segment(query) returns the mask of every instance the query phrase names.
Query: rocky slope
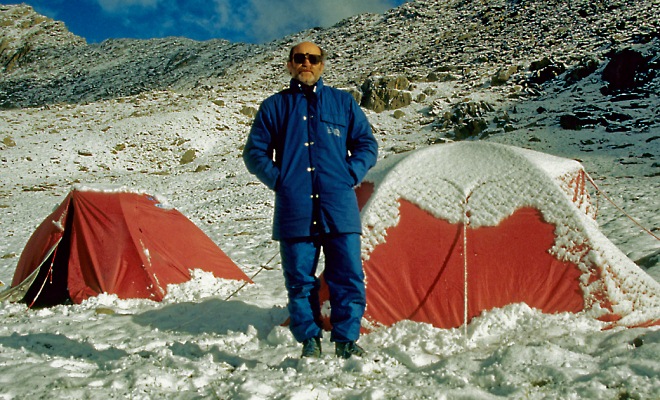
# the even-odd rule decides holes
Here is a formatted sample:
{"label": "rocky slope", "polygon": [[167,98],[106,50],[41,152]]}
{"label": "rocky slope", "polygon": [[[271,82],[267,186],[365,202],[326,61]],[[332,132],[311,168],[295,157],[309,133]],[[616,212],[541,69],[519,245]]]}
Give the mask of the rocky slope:
{"label": "rocky slope", "polygon": [[2,51],[4,71],[0,77],[0,103],[5,107],[37,106],[52,103],[93,101],[158,89],[218,88],[224,85],[244,85],[277,88],[280,84],[281,67],[288,45],[304,38],[313,40],[330,50],[332,67],[328,71],[328,78],[336,85],[359,88],[370,75],[405,75],[410,81],[431,80],[456,80],[465,92],[492,83],[493,75],[498,74],[491,91],[503,92],[508,96],[533,92],[524,85],[505,85],[510,81],[519,83],[523,75],[535,74],[530,84],[538,84],[565,70],[603,61],[609,52],[638,43],[646,43],[657,37],[660,25],[656,12],[660,2],[656,0],[638,1],[541,1],[415,0],[382,15],[361,15],[345,20],[330,28],[311,30],[263,45],[250,45],[217,40],[197,42],[181,38],[145,40],[109,40],[99,44],[88,45],[65,30],[61,23],[50,21],[36,14],[27,6],[1,6],[2,43],[11,43],[12,51]]}
{"label": "rocky slope", "polygon": [[[443,134],[430,137],[431,142],[446,134],[453,140],[513,128],[505,105],[540,95],[548,82],[568,87],[592,74],[618,52],[627,49],[604,78],[612,92],[637,89],[657,79],[660,23],[656,13],[660,1],[539,1],[415,0],[381,15],[361,15],[345,20],[330,28],[310,30],[262,45],[235,43],[219,40],[199,42],[181,38],[142,40],[108,40],[100,44],[90,45],[66,31],[62,24],[39,16],[28,6],[1,6],[0,17],[3,25],[0,58],[5,69],[0,73],[0,108],[31,107],[60,103],[77,103],[111,99],[157,90],[175,90],[211,98],[226,91],[276,91],[287,80],[282,67],[289,46],[301,40],[313,40],[330,51],[330,59],[326,74],[328,81],[353,92],[363,106],[380,112],[418,103],[421,112],[407,129],[428,125]],[[562,119],[568,130],[600,122],[619,124],[621,116],[597,115],[592,110]],[[453,82],[453,90],[448,93],[438,93],[429,82]],[[657,85],[643,89],[652,92]]]}
{"label": "rocky slope", "polygon": [[[0,5],[0,26],[2,33],[0,37],[0,71],[7,75],[15,70],[21,70],[26,66],[32,63],[33,56],[43,52],[55,55],[63,52],[72,47],[82,46],[86,44],[85,40],[70,33],[62,22],[56,21],[36,13],[31,7],[23,5]],[[47,62],[54,61],[49,58]]]}

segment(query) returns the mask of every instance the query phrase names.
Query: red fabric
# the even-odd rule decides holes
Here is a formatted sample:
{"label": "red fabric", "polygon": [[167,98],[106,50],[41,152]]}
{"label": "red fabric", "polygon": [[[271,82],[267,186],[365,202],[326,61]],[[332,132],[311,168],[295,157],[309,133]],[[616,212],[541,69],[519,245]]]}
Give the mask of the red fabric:
{"label": "red fabric", "polygon": [[222,278],[251,281],[219,248],[216,244],[188,219],[176,210],[163,208],[150,196],[125,193],[81,192],[73,191],[62,206],[38,228],[26,246],[14,276],[13,285],[18,284],[37,268],[44,255],[44,250],[58,233],[54,234],[49,227],[65,208],[71,215],[67,233],[57,252],[65,247],[69,254],[65,272],[57,270],[53,274],[68,274],[67,284],[70,298],[77,303],[100,293],[113,293],[122,298],[148,298],[159,301],[164,297],[168,284],[177,284],[189,280],[191,269],[202,269]]}
{"label": "red fabric", "polygon": [[16,286],[25,280],[40,264],[48,253],[63,235],[66,212],[70,203],[71,195],[69,194],[65,199],[38,227],[28,241],[20,257],[12,282],[12,287]]}
{"label": "red fabric", "polygon": [[359,186],[355,188],[355,192],[357,197],[359,210],[361,211],[373,193],[374,191],[374,184],[370,182],[362,182]]}
{"label": "red fabric", "polygon": [[[463,324],[464,294],[463,226],[452,224],[434,217],[406,200],[400,200],[400,224],[387,230],[386,243],[377,246],[364,264],[367,283],[367,319],[387,325],[406,319],[429,323],[441,328],[457,327]],[[468,321],[483,311],[513,303],[524,302],[547,313],[582,310],[584,306],[583,294],[579,285],[580,270],[573,264],[560,262],[547,252],[554,243],[554,226],[543,221],[539,212],[531,208],[522,208],[495,227],[469,228],[467,236],[468,260]]]}

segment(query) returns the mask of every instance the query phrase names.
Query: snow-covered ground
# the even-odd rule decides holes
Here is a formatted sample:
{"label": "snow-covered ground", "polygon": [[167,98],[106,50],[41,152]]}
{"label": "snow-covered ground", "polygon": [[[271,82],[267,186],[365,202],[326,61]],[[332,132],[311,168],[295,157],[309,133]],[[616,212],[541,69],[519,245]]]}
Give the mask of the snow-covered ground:
{"label": "snow-covered ground", "polygon": [[[221,399],[543,399],[660,399],[660,328],[603,329],[603,324],[583,314],[545,315],[520,303],[484,313],[469,324],[468,329],[441,329],[408,320],[363,336],[359,342],[369,353],[365,359],[336,360],[328,334],[324,341],[326,353],[321,360],[299,359],[300,347],[281,323],[287,318],[286,301],[276,244],[270,238],[273,195],[245,170],[240,154],[252,119],[244,107],[255,107],[272,92],[235,86],[210,96],[207,92],[185,94],[163,91],[82,104],[57,104],[35,108],[0,110],[0,280],[9,286],[19,255],[35,227],[63,200],[73,184],[117,184],[158,194],[202,228],[256,283],[239,289],[237,282],[219,280],[197,271],[190,282],[170,288],[165,301],[121,300],[110,294],[92,298],[79,305],[63,305],[45,309],[28,309],[25,304],[0,303],[0,399],[44,398]],[[634,219],[657,235],[660,224],[658,161],[660,142],[657,121],[647,129],[613,133],[598,125],[580,130],[564,130],[555,122],[560,114],[584,104],[598,105],[602,83],[595,76],[568,91],[551,87],[540,99],[510,105],[509,114],[518,129],[489,136],[486,140],[529,148],[581,161],[603,192]],[[402,148],[424,147],[437,134],[418,121],[432,100],[449,99],[455,91],[454,82],[419,82],[413,94],[436,93],[423,104],[414,103],[403,109],[405,118],[393,118],[391,112],[369,113],[384,157]],[[660,280],[659,241],[631,221],[622,211],[592,191],[598,202],[598,221],[604,234],[634,261],[639,261],[656,280]],[[632,101],[606,105],[613,108],[628,107],[625,112],[657,119],[660,104],[657,92],[643,99],[646,108],[633,107]],[[193,149],[197,157],[190,163],[180,163],[184,154]],[[498,98],[485,99],[506,107]]]}

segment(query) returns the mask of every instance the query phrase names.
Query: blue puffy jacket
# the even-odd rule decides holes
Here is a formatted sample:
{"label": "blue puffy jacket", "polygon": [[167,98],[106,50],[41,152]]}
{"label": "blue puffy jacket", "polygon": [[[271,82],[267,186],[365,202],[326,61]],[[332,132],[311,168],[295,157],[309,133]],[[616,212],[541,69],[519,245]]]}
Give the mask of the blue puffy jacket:
{"label": "blue puffy jacket", "polygon": [[354,186],[360,183],[370,168],[376,163],[378,146],[366,116],[349,93],[327,86],[320,80],[311,88],[292,79],[289,88],[268,98],[262,103],[256,116],[243,152],[243,158],[248,170],[275,192],[275,207],[273,225],[273,240],[314,236],[321,233],[361,233],[361,226]]}

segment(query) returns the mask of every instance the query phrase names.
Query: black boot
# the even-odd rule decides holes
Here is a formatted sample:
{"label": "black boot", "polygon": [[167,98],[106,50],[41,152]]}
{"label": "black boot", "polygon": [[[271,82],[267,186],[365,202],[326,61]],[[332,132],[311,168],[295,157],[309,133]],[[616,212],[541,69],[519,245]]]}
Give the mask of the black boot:
{"label": "black boot", "polygon": [[322,353],[321,343],[321,339],[317,337],[307,339],[302,342],[303,348],[301,358],[309,357],[316,358],[320,358]]}
{"label": "black boot", "polygon": [[347,359],[354,355],[358,357],[363,357],[367,352],[353,341],[348,342],[335,342],[335,352],[336,356],[342,358]]}

